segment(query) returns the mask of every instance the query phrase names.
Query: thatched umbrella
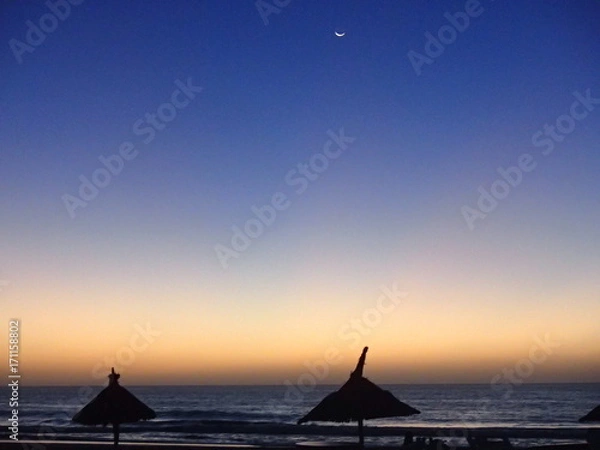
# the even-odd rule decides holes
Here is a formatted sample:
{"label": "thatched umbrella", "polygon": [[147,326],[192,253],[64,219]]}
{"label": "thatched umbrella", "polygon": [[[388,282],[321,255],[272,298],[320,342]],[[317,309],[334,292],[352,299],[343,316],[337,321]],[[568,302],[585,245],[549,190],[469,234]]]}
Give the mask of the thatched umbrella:
{"label": "thatched umbrella", "polygon": [[[589,448],[593,450],[600,450],[600,429],[594,428],[588,429],[586,439],[589,445]],[[579,419],[579,422],[600,422],[600,405],[593,409],[587,414]]]}
{"label": "thatched umbrella", "polygon": [[587,414],[579,419],[579,422],[600,422],[600,405],[591,410],[588,414]]}
{"label": "thatched umbrella", "polygon": [[118,381],[120,374],[116,374],[113,367],[109,376],[109,385],[104,389],[89,403],[76,414],[72,419],[75,422],[87,425],[96,425],[101,424],[105,426],[109,423],[113,425],[114,444],[118,446],[120,424],[125,423],[130,423],[155,418],[156,415],[154,411],[139,400],[131,393],[120,385]]}
{"label": "thatched umbrella", "polygon": [[355,370],[351,374],[349,380],[337,391],[330,394],[305,416],[298,421],[299,424],[310,421],[348,422],[353,421],[358,421],[359,443],[360,447],[364,446],[363,420],[368,419],[402,416],[407,416],[420,413],[419,411],[400,401],[389,392],[377,386],[362,375],[368,347],[364,347]]}

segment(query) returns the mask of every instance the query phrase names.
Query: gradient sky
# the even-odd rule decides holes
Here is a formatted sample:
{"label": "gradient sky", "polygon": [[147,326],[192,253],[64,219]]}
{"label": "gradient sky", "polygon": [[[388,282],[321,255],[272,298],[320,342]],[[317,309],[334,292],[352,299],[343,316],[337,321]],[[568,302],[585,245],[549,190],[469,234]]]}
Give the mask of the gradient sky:
{"label": "gradient sky", "polygon": [[[23,1],[2,3],[0,70],[0,301],[3,317],[21,319],[21,371],[29,384],[102,384],[112,364],[129,384],[278,384],[295,381],[329,353],[338,354],[319,383],[341,382],[353,367],[363,345],[370,345],[367,375],[379,383],[487,382],[506,369],[531,366],[525,381],[598,381],[600,370],[600,181],[600,101],[581,103],[576,94],[600,99],[600,1],[467,1],[477,13],[438,56],[426,33],[453,39],[446,13],[465,12],[465,2],[419,1],[387,2],[291,1],[263,20],[254,1],[84,1],[54,20],[44,2]],[[232,231],[255,217],[252,208],[269,204],[277,192],[287,197],[286,209],[223,268],[214,247],[231,247]],[[69,214],[63,198],[78,195],[82,176],[88,179],[127,141],[136,153],[86,205]],[[334,160],[300,192],[298,166],[314,157],[339,130],[353,139]],[[476,212],[479,197],[494,186],[500,198],[468,226],[464,206]],[[184,107],[167,106],[179,82],[202,87]],[[515,166],[529,154],[531,161],[514,186],[498,183],[500,169]],[[153,135],[139,133],[159,108],[176,116]],[[407,54],[428,54],[434,55],[416,71]],[[540,338],[554,344],[530,362]],[[41,17],[47,32],[43,42],[34,42]],[[407,293],[392,301],[382,295],[385,288]],[[0,345],[7,346],[7,324]]]}

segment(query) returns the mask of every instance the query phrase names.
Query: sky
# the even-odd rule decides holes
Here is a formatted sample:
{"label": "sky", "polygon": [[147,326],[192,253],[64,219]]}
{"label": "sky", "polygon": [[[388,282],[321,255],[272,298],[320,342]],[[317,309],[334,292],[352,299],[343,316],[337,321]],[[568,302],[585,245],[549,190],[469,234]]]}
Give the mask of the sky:
{"label": "sky", "polygon": [[0,345],[9,347],[9,320],[19,320],[19,367],[23,383],[49,385],[102,384],[113,365],[125,384],[326,384],[342,382],[353,368],[363,346],[370,346],[365,374],[378,383],[597,382],[600,371],[600,196],[599,1],[364,1],[270,0],[147,2],[51,0],[4,2],[1,7],[0,100],[0,306],[4,322]]}

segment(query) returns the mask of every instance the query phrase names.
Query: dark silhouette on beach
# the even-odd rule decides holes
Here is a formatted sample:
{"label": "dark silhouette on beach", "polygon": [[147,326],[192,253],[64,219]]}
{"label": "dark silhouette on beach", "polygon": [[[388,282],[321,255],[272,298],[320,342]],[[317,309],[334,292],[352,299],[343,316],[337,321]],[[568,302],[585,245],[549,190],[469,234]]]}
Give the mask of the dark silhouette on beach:
{"label": "dark silhouette on beach", "polygon": [[[590,428],[587,433],[586,439],[588,443],[591,450],[600,450],[600,429],[596,429]],[[579,422],[583,423],[592,422],[600,422],[600,404],[584,416],[579,419]]]}
{"label": "dark silhouette on beach", "polygon": [[299,424],[310,421],[320,421],[343,422],[358,421],[359,446],[364,447],[364,440],[363,423],[365,419],[403,416],[407,416],[420,413],[419,411],[395,398],[390,392],[380,388],[363,376],[363,372],[368,346],[363,349],[355,370],[351,374],[349,380],[337,391],[330,394],[305,416],[298,421]]}
{"label": "dark silhouette on beach", "polygon": [[119,440],[120,424],[125,423],[131,423],[143,420],[153,419],[157,416],[154,411],[143,403],[127,390],[121,386],[118,382],[120,375],[112,367],[111,372],[108,376],[109,380],[109,385],[104,389],[89,403],[71,418],[75,422],[86,425],[101,425],[105,426],[110,423],[113,427],[114,445],[118,445]]}
{"label": "dark silhouette on beach", "polygon": [[579,422],[600,422],[600,405],[593,409],[587,414],[579,419]]}

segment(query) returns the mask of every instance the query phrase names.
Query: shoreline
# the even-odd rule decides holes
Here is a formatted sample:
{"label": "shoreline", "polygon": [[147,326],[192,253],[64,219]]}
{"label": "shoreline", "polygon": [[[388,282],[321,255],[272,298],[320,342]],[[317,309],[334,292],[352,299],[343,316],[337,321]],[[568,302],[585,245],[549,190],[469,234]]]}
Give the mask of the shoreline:
{"label": "shoreline", "polygon": [[[274,450],[325,449],[337,450],[358,449],[357,445],[353,442],[340,443],[315,441],[304,441],[298,442],[294,445],[268,445],[201,443],[178,443],[149,441],[145,442],[134,441],[130,442],[120,442],[118,447],[124,447],[130,450],[142,450],[146,449],[163,450],[183,450],[187,449],[194,450],[204,449],[227,450],[250,450],[257,449]],[[76,450],[80,449],[91,450],[105,450],[115,447],[111,441],[51,440],[23,440],[15,441],[0,440],[0,450]],[[535,446],[517,446],[511,448],[520,449],[551,450],[589,450],[590,446],[586,443],[567,443]],[[396,450],[401,449],[402,445],[386,446],[369,445],[366,443],[364,448],[372,450]],[[471,450],[472,448],[467,445],[456,446],[454,450]]]}
{"label": "shoreline", "polygon": [[[600,432],[600,424],[588,426],[561,427],[553,426],[528,426],[461,426],[457,425],[441,426],[408,425],[402,426],[364,426],[364,436],[379,437],[394,437],[403,438],[407,432],[411,432],[414,436],[452,438],[465,438],[469,436],[494,438],[505,437],[512,439],[534,439],[585,440],[590,431]],[[251,423],[221,423],[203,424],[200,429],[194,426],[164,426],[158,427],[152,422],[140,422],[121,427],[122,434],[131,434],[150,433],[158,435],[165,433],[176,433],[202,435],[218,434],[223,435],[235,434],[239,435],[294,436],[351,437],[356,434],[357,424],[336,425]],[[69,440],[71,435],[76,439],[75,434],[111,434],[110,427],[94,426],[84,427],[80,426],[54,427],[49,428],[53,435],[61,439]],[[20,438],[27,440],[36,439],[40,430],[39,426],[20,426]],[[48,435],[42,437],[48,441]]]}

